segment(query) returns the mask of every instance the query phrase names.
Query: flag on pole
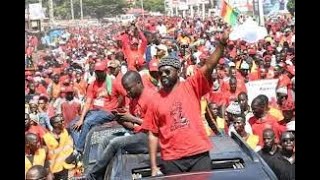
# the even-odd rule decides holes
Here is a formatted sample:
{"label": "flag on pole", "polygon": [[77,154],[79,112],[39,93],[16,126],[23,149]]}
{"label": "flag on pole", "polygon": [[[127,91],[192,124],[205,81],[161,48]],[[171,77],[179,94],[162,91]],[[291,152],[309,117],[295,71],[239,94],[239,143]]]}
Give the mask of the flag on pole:
{"label": "flag on pole", "polygon": [[226,22],[232,26],[235,26],[237,24],[237,20],[239,13],[236,9],[231,7],[225,0],[223,0],[222,5],[221,11],[221,15],[225,22]]}

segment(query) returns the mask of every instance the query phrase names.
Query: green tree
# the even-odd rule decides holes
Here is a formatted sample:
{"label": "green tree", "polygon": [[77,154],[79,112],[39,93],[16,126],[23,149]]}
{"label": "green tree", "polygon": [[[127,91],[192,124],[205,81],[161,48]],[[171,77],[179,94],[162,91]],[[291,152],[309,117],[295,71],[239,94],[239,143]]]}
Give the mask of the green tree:
{"label": "green tree", "polygon": [[[106,16],[113,16],[124,13],[123,12],[123,8],[126,8],[127,5],[125,0],[87,0],[83,1],[83,12],[84,16],[88,16],[95,17],[99,19]],[[71,9],[70,0],[54,0],[54,13],[55,19],[71,19]],[[73,0],[74,14],[76,19],[80,19],[80,1],[78,0]],[[25,4],[37,3],[40,1],[38,0],[25,0]],[[48,9],[48,2],[47,0],[43,0],[43,7],[47,8]],[[48,14],[48,10],[47,11]]]}
{"label": "green tree", "polygon": [[287,4],[287,8],[289,12],[293,15],[295,11],[295,0],[289,0]]}
{"label": "green tree", "polygon": [[99,19],[106,16],[107,17],[114,16],[123,13],[123,8],[127,7],[126,6],[126,4],[125,0],[90,0],[88,1],[83,1],[83,6],[84,16],[87,15],[89,15],[95,17]]}
{"label": "green tree", "polygon": [[[165,9],[164,4],[164,0],[143,0],[143,5],[145,10],[148,11],[159,12],[164,13]],[[138,0],[137,2],[136,0],[136,4],[140,4],[141,3],[140,1],[142,0]]]}

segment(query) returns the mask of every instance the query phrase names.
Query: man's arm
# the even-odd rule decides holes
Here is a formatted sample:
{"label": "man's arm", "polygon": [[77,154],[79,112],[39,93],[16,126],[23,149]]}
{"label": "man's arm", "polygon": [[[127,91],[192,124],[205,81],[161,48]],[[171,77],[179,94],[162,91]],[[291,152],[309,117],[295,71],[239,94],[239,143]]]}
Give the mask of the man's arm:
{"label": "man's arm", "polygon": [[81,114],[80,117],[79,121],[75,124],[73,128],[76,130],[79,130],[83,123],[84,119],[84,118],[86,114],[89,110],[92,103],[93,98],[92,100],[92,98],[87,98],[87,99]]}
{"label": "man's arm", "polygon": [[224,48],[227,44],[226,42],[228,38],[229,34],[229,30],[226,30],[222,38],[218,44],[215,50],[210,56],[203,67],[200,68],[200,69],[206,77],[207,79],[211,79],[211,75],[219,60],[223,54],[224,50]]}
{"label": "man's arm", "polygon": [[157,160],[156,162],[157,154],[158,142],[158,138],[153,132],[149,131],[148,139],[149,141],[149,152],[150,160],[151,170],[151,174],[152,176],[156,176],[158,171],[159,171],[158,167],[157,166]]}
{"label": "man's arm", "polygon": [[130,122],[136,124],[141,125],[143,121],[143,119],[136,117],[129,113],[117,113],[117,114],[120,118],[121,121]]}
{"label": "man's arm", "polygon": [[143,55],[145,53],[147,46],[147,40],[143,32],[138,28],[139,33],[139,37],[141,40],[142,41],[140,47],[139,46],[139,50]]}

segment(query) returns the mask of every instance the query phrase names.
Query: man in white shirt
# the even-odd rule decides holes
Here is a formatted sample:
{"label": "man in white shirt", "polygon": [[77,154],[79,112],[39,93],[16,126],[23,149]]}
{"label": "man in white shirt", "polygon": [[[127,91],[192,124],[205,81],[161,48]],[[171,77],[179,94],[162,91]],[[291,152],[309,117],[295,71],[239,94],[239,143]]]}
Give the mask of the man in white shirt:
{"label": "man in white shirt", "polygon": [[159,20],[157,27],[156,25],[156,29],[163,38],[167,33],[167,29],[165,25],[160,21]]}

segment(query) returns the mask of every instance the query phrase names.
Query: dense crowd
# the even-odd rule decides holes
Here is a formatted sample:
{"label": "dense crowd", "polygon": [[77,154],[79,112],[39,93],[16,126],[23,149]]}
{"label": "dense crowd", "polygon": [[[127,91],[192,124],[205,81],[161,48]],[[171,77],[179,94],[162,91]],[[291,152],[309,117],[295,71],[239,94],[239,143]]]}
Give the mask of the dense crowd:
{"label": "dense crowd", "polygon": [[[140,17],[134,22],[125,26],[120,24],[110,24],[106,26],[78,27],[66,27],[61,35],[51,38],[47,33],[40,39],[29,34],[25,55],[25,171],[27,179],[42,178],[46,176],[51,179],[68,179],[68,177],[80,176],[86,179],[102,179],[105,171],[116,152],[122,149],[136,153],[150,153],[151,175],[210,170],[211,162],[208,151],[213,148],[208,136],[230,136],[232,132],[237,134],[255,151],[264,159],[279,179],[295,179],[295,27],[292,17],[280,15],[276,18],[266,20],[265,26],[268,32],[267,36],[255,43],[248,43],[240,39],[232,41],[228,39],[231,28],[218,17],[211,17],[204,20],[190,18],[170,17]],[[88,173],[82,174],[83,165],[81,161],[87,136],[92,128],[110,122],[116,122],[128,130],[125,135],[105,137],[98,149],[98,157],[96,163]],[[247,84],[251,82],[278,79],[275,90],[275,98],[271,98],[264,94],[259,94],[251,99]],[[159,148],[165,169],[160,172],[157,166],[156,156]],[[39,43],[45,50],[38,50]],[[134,149],[126,147],[134,145]]]}

